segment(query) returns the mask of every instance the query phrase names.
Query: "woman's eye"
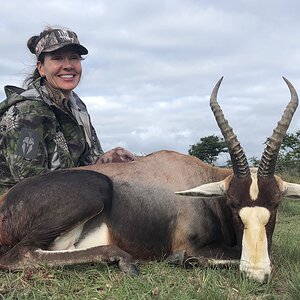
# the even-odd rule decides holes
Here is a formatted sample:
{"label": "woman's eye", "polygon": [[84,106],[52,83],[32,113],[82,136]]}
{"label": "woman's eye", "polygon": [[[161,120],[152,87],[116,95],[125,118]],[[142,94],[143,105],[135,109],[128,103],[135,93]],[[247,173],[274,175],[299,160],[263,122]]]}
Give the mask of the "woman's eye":
{"label": "woman's eye", "polygon": [[55,60],[61,60],[64,59],[60,56],[54,56],[50,59]]}

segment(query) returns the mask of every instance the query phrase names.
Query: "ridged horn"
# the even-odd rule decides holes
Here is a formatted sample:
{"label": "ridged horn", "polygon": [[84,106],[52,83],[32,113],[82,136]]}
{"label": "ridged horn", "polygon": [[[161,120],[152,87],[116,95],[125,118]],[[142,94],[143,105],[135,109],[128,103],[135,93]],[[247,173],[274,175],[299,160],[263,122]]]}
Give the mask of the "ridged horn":
{"label": "ridged horn", "polygon": [[239,142],[236,135],[234,134],[233,129],[229,126],[228,122],[225,118],[222,110],[219,105],[217,101],[217,96],[219,88],[223,79],[222,76],[215,86],[212,92],[210,100],[210,105],[218,125],[224,138],[228,148],[230,155],[232,163],[234,175],[240,178],[250,176],[250,171],[248,163],[244,151]]}
{"label": "ridged horn", "polygon": [[266,147],[262,155],[260,163],[258,169],[258,176],[266,177],[274,175],[277,158],[282,142],[289,126],[295,111],[296,111],[298,104],[298,96],[296,91],[292,84],[284,77],[283,78],[287,85],[290,91],[291,99],[283,113],[281,120],[278,122],[277,126],[273,131],[273,133],[271,137],[267,139]]}

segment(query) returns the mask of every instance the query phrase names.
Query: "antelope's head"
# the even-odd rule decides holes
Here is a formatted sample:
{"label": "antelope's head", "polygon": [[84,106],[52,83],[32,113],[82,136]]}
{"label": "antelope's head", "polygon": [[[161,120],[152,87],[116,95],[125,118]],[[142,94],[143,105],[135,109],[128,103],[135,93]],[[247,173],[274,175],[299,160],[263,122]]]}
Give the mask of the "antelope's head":
{"label": "antelope's head", "polygon": [[199,196],[226,196],[227,205],[231,208],[233,218],[233,222],[237,237],[238,242],[241,247],[241,257],[239,266],[241,271],[246,273],[248,277],[264,282],[270,277],[272,269],[272,264],[270,259],[271,253],[272,237],[276,221],[277,208],[283,196],[300,198],[300,185],[286,182],[274,174],[278,154],[284,137],[292,119],[294,113],[298,105],[298,98],[296,90],[288,80],[284,79],[290,91],[291,99],[286,108],[272,135],[268,139],[258,168],[253,169],[249,167],[245,153],[232,129],[229,125],[217,101],[217,95],[222,79],[222,77],[216,85],[212,93],[210,101],[210,105],[218,125],[227,144],[232,162],[233,170],[233,174],[219,182],[205,184],[190,190],[178,192],[177,193],[182,195]]}

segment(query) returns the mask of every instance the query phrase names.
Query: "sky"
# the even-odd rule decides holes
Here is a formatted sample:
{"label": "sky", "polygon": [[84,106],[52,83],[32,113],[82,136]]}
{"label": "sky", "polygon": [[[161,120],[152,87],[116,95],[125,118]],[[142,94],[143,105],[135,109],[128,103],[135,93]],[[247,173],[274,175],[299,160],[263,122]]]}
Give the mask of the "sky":
{"label": "sky", "polygon": [[[1,39],[0,58],[0,100],[5,99],[4,85],[22,86],[25,77],[33,71],[36,62],[26,45],[29,38],[40,33],[46,26],[63,27],[76,31],[81,43],[90,50],[83,63],[83,78],[75,91],[86,104],[104,151],[121,145],[139,156],[163,149],[173,150],[186,154],[189,148],[203,137],[210,135],[222,136],[209,106],[209,100],[212,89],[220,77],[225,76],[218,94],[218,100],[230,125],[234,130],[248,158],[255,156],[260,159],[266,140],[272,133],[290,98],[289,91],[281,76],[287,77],[300,92],[300,40],[299,36],[300,20],[299,16],[300,4],[298,0],[277,1],[253,0],[226,0],[99,0],[29,1],[16,0],[1,2],[0,35]],[[300,129],[300,111],[296,111],[288,132],[293,133]]]}

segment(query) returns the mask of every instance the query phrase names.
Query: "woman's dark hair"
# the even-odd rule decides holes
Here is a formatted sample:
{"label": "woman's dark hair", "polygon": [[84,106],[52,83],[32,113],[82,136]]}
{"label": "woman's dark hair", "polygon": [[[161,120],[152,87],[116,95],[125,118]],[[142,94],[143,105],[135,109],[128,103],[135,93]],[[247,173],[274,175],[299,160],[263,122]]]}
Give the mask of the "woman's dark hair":
{"label": "woman's dark hair", "polygon": [[[23,83],[23,86],[26,88],[30,86],[37,78],[41,77],[40,73],[39,72],[37,67],[35,67],[34,71],[26,77]],[[44,53],[41,53],[40,57],[39,55],[39,60],[42,64],[44,63],[44,59],[45,55]]]}
{"label": "woman's dark hair", "polygon": [[[27,46],[31,53],[36,54],[36,48],[37,44],[42,37],[52,32],[53,30],[54,29],[50,27],[46,27],[45,30],[40,33],[40,35],[37,35],[30,37],[27,43]],[[38,67],[36,67],[33,72],[26,77],[23,84],[25,88],[26,87],[27,87],[33,83],[37,78],[41,77],[41,76],[37,68]],[[37,59],[39,61],[43,64],[44,62],[45,54],[43,53],[41,53]]]}

